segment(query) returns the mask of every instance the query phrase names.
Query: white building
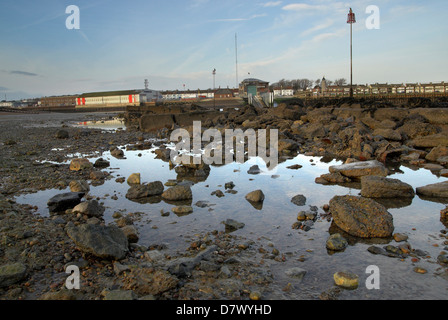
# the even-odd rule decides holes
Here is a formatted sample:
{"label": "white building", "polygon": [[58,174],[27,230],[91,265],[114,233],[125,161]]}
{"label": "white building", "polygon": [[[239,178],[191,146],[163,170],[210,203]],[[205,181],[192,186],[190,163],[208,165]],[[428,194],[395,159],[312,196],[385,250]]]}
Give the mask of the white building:
{"label": "white building", "polygon": [[137,106],[142,103],[146,103],[155,102],[162,100],[162,96],[160,92],[155,90],[146,89],[144,90],[136,90],[118,91],[104,92],[88,93],[80,95],[76,99],[76,107],[91,106],[103,106],[107,107],[124,106],[130,106],[128,105]]}

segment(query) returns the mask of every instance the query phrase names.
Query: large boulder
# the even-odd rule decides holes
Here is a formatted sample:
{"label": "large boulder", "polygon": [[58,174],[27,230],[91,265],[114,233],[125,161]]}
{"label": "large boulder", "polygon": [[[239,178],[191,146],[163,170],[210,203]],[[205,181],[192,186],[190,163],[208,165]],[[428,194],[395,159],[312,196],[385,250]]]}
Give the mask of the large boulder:
{"label": "large boulder", "polygon": [[192,192],[190,187],[186,185],[178,185],[167,189],[164,193],[163,191],[162,198],[163,198],[167,200],[175,201],[188,200],[192,199]]}
{"label": "large boulder", "polygon": [[393,218],[384,206],[368,198],[352,196],[336,196],[331,200],[329,204],[334,223],[341,229],[351,235],[362,238],[384,238],[391,237],[394,231]]}
{"label": "large boulder", "polygon": [[414,147],[421,148],[431,148],[439,146],[439,145],[444,146],[448,146],[448,136],[446,132],[440,133],[417,138],[412,141],[408,144]]}
{"label": "large boulder", "polygon": [[448,180],[443,182],[429,185],[422,187],[417,188],[416,191],[418,195],[429,197],[444,198],[448,198]]}
{"label": "large boulder", "polygon": [[147,184],[141,184],[132,185],[130,189],[128,191],[125,197],[131,200],[146,198],[152,196],[160,195],[164,192],[164,187],[163,183],[159,181],[155,181]]}
{"label": "large boulder", "polygon": [[364,176],[369,176],[369,175],[386,177],[388,174],[388,170],[383,164],[376,160],[367,161],[355,162],[341,165],[333,166],[329,168],[330,173],[339,173],[345,176],[350,178],[359,179]]}
{"label": "large boulder", "polygon": [[262,190],[256,190],[249,193],[245,196],[246,200],[253,202],[259,203],[257,202],[263,202],[265,198],[264,194],[263,194]]}
{"label": "large boulder", "polygon": [[391,198],[408,197],[412,198],[416,195],[412,186],[397,179],[394,179],[376,176],[365,176],[361,178],[361,194],[363,197],[374,198]]}
{"label": "large boulder", "polygon": [[71,192],[67,193],[59,194],[51,198],[47,203],[50,212],[53,213],[58,212],[62,212],[68,209],[70,209],[77,205],[81,202],[81,200],[85,193],[81,192]]}
{"label": "large boulder", "polygon": [[105,226],[93,224],[84,224],[78,227],[71,224],[67,226],[67,234],[75,243],[78,248],[85,253],[89,253],[97,257],[104,259],[120,260],[123,259],[128,251],[128,241],[124,232],[119,228],[115,226]]}
{"label": "large boulder", "polygon": [[86,201],[79,204],[73,208],[73,213],[80,213],[89,217],[95,217],[100,218],[102,217],[104,212],[105,212],[105,207],[100,204],[99,204],[97,200],[89,200],[91,201]]}

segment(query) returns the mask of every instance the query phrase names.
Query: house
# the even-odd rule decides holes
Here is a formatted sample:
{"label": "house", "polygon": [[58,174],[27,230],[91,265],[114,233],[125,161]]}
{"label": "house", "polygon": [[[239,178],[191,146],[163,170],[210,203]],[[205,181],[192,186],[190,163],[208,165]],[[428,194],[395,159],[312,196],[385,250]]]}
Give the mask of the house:
{"label": "house", "polygon": [[214,97],[217,99],[232,98],[233,96],[233,91],[228,88],[224,89],[219,88],[219,89],[214,92]]}

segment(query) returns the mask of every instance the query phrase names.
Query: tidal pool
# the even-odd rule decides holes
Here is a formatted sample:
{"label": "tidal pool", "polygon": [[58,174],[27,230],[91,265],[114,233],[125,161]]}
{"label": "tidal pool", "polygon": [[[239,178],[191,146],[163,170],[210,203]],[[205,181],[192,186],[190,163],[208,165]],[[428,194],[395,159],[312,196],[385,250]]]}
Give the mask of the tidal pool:
{"label": "tidal pool", "polygon": [[[266,259],[265,266],[271,268],[274,278],[274,285],[263,295],[268,299],[317,299],[320,293],[334,287],[333,273],[346,270],[356,273],[361,281],[357,290],[342,290],[339,299],[446,299],[448,291],[448,277],[445,268],[437,264],[437,257],[444,248],[446,239],[440,236],[440,230],[447,228],[440,222],[440,212],[447,205],[422,199],[417,196],[408,201],[393,201],[386,204],[394,219],[395,231],[409,235],[408,243],[414,248],[427,252],[427,257],[413,263],[410,256],[404,260],[372,254],[366,250],[370,245],[384,246],[388,244],[397,245],[394,240],[364,240],[350,239],[349,245],[343,252],[333,253],[327,251],[325,244],[331,232],[331,220],[326,218],[322,206],[328,203],[336,195],[358,195],[360,191],[356,186],[321,185],[315,183],[315,178],[328,171],[329,166],[342,163],[336,160],[328,161],[319,157],[297,156],[280,163],[274,171],[268,171],[262,160],[252,159],[245,163],[236,163],[220,166],[211,166],[210,175],[192,185],[193,199],[190,203],[194,210],[191,214],[179,216],[170,211],[175,206],[157,198],[150,203],[139,203],[128,200],[125,196],[130,186],[126,183],[119,183],[114,180],[120,177],[127,177],[133,173],[140,173],[142,182],[177,180],[178,176],[168,163],[155,158],[153,150],[125,151],[125,158],[119,160],[106,152],[100,156],[109,161],[111,166],[103,170],[113,177],[98,186],[91,186],[90,195],[99,198],[106,208],[104,217],[107,223],[113,222],[114,211],[124,214],[140,212],[141,219],[136,223],[140,233],[139,244],[146,245],[165,243],[169,252],[184,252],[192,238],[196,235],[215,230],[221,231],[225,229],[223,221],[230,218],[246,225],[233,233],[257,242],[268,243],[286,256],[286,261],[282,262]],[[445,180],[424,169],[417,170],[401,166],[390,176],[410,184],[415,188]],[[64,190],[53,189],[17,197],[16,202],[38,206],[37,214],[48,216],[47,200]],[[309,210],[311,206],[316,206],[320,215],[309,231],[291,229],[299,211]],[[373,264],[380,269],[380,290],[367,290],[365,283],[369,275],[365,270]],[[265,199],[261,207],[255,207],[244,198],[246,194],[259,188],[264,192]],[[299,267],[308,271],[302,281],[287,277],[285,271],[294,267]],[[299,207],[291,202],[291,198],[299,194],[306,196],[306,205]],[[248,169],[255,164],[259,165],[263,172],[257,175],[248,174]],[[236,194],[225,193],[226,182],[234,182]],[[226,195],[220,198],[210,193],[220,189]],[[425,275],[414,271],[417,266],[428,270]],[[202,207],[194,205],[199,201],[207,201],[210,206]],[[286,168],[299,163],[303,168],[296,170]],[[92,156],[89,161],[94,162],[99,156]],[[161,211],[170,212],[168,216],[162,215]],[[289,285],[289,290],[282,290]]]}

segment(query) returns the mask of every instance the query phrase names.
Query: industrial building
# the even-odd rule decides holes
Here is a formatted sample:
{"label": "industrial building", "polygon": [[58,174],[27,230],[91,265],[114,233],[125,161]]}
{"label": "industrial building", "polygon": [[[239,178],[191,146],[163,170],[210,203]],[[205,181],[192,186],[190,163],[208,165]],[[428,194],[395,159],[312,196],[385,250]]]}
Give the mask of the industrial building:
{"label": "industrial building", "polygon": [[160,92],[155,90],[146,89],[144,90],[129,90],[121,91],[99,92],[87,93],[77,96],[76,101],[76,107],[108,107],[131,106],[138,106],[143,103],[154,103],[162,100],[162,96]]}
{"label": "industrial building", "polygon": [[258,94],[265,93],[269,92],[269,82],[268,82],[253,78],[249,78],[242,81],[239,86],[239,95],[242,97],[246,97],[250,94],[253,96],[257,96]]}

